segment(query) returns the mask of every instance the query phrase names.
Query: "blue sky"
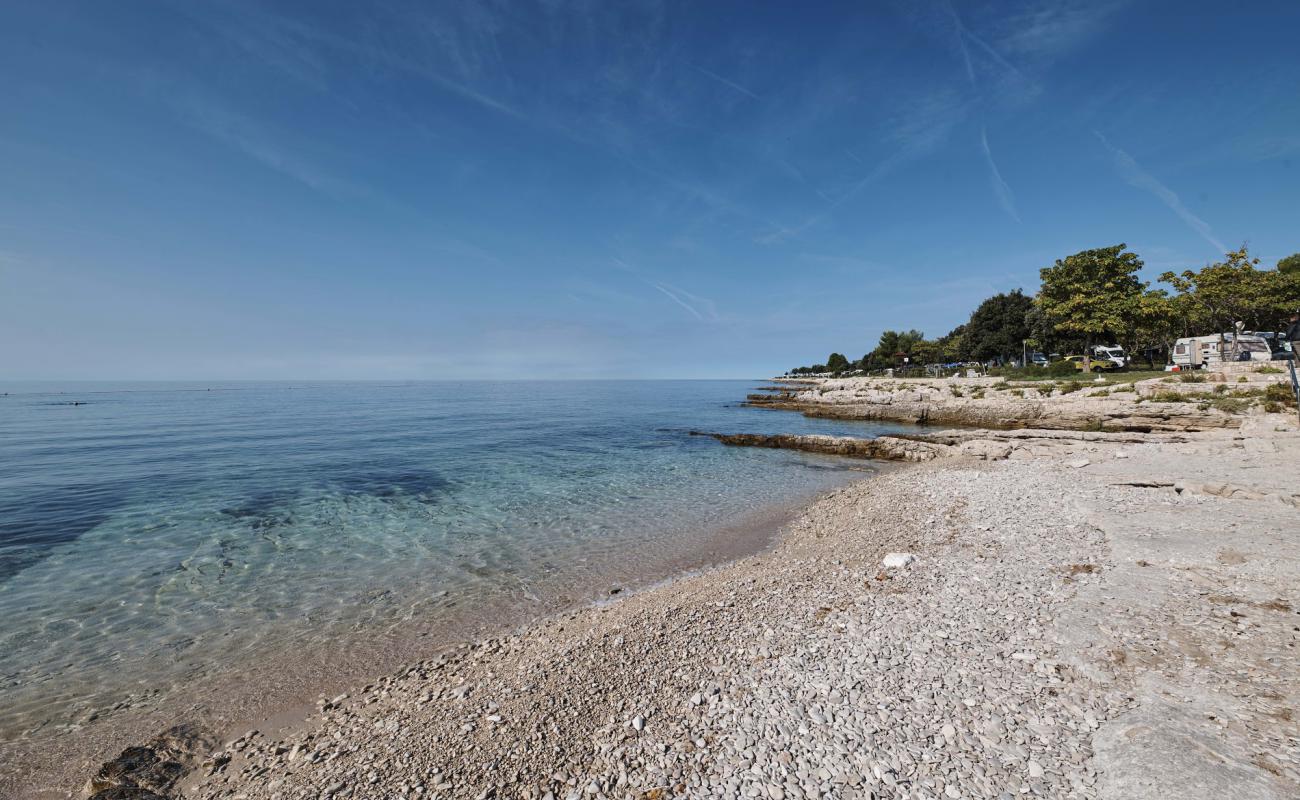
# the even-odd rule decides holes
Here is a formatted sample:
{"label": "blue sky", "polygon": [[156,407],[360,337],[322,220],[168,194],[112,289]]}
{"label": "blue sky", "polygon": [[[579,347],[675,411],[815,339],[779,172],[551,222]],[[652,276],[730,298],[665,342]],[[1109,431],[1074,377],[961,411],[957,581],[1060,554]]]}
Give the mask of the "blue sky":
{"label": "blue sky", "polygon": [[1300,61],[1295,48],[1300,9],[1296,2],[875,2],[801,4],[622,2],[190,3],[8,2],[0,10],[0,378],[105,379],[624,377],[753,377],[822,359],[833,349],[857,358],[889,327],[945,333],[990,293],[1037,285],[1037,269],[1079,249],[1127,242],[1155,272],[1200,265],[1244,241],[1268,264],[1300,248]]}

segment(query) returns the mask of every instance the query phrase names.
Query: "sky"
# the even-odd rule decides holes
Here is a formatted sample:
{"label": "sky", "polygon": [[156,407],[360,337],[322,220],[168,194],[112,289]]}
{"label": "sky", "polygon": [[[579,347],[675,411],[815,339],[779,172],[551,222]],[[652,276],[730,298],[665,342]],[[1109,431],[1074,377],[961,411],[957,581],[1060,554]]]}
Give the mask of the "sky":
{"label": "sky", "polygon": [[1068,0],[810,3],[511,0],[507,2],[122,2],[0,2],[0,379],[100,380],[763,377],[841,351],[853,359],[872,349],[882,329],[917,328],[934,337],[962,323],[983,297],[1017,288],[1036,291],[1039,269],[1080,250],[1125,242],[1146,261],[1145,276],[1200,266],[1245,242],[1268,266],[1300,248],[1300,2]]}

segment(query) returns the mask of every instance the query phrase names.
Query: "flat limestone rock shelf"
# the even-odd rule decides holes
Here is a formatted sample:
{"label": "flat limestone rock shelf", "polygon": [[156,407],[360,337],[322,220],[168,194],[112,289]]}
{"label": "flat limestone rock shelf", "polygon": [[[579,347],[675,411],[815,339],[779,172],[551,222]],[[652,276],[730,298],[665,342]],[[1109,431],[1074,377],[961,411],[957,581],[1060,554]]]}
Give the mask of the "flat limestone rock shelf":
{"label": "flat limestone rock shelf", "polygon": [[800,412],[808,417],[1004,429],[1022,428],[1130,432],[1190,432],[1239,427],[1246,412],[1263,401],[1246,395],[1279,381],[1277,375],[1263,373],[1238,376],[1238,383],[1184,382],[1159,377],[1128,384],[1097,384],[1091,381],[1017,383],[995,378],[927,379],[851,378],[790,382],[783,391],[749,394],[745,402],[749,406]]}
{"label": "flat limestone rock shelf", "polygon": [[711,437],[728,446],[786,449],[859,458],[914,462],[963,456],[987,460],[1001,460],[1034,451],[1067,447],[1082,443],[1128,444],[1151,443],[1177,444],[1187,441],[1186,437],[1172,434],[1134,434],[1082,431],[1022,430],[970,430],[938,432],[931,434],[879,436],[871,439],[825,435],[765,434],[731,434],[691,431],[691,435]]}
{"label": "flat limestone rock shelf", "polygon": [[726,445],[733,446],[784,449],[870,459],[919,462],[931,460],[943,454],[941,449],[922,440],[896,436],[884,436],[870,439],[824,435],[763,434],[728,434],[691,431],[691,435],[711,437]]}

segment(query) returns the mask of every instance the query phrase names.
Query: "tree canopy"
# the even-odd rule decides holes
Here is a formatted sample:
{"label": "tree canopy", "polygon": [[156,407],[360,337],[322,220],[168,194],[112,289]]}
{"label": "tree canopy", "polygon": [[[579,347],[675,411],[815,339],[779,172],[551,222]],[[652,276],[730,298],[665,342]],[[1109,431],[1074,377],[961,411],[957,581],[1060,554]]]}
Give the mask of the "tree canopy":
{"label": "tree canopy", "polygon": [[854,367],[876,370],[895,366],[895,353],[905,353],[913,365],[1019,357],[1026,339],[1037,350],[1079,351],[1101,339],[1125,345],[1131,353],[1170,349],[1179,336],[1229,332],[1239,320],[1248,330],[1278,330],[1286,317],[1300,307],[1300,252],[1279,260],[1276,270],[1258,269],[1259,259],[1251,256],[1245,246],[1225,254],[1224,260],[1195,269],[1164,272],[1159,280],[1173,289],[1153,288],[1138,277],[1144,262],[1123,243],[1112,246],[1081,251],[1040,270],[1041,286],[1036,296],[1027,296],[1019,289],[985,299],[974,311],[967,322],[935,340],[927,340],[921,330],[884,330],[874,349],[852,364],[841,353],[832,353],[826,363],[792,370],[797,374],[844,372]]}
{"label": "tree canopy", "polygon": [[1160,275],[1160,280],[1173,286],[1183,296],[1189,323],[1198,329],[1209,328],[1214,332],[1228,332],[1240,320],[1248,330],[1275,330],[1288,307],[1300,302],[1300,275],[1256,268],[1261,260],[1250,256],[1247,247],[1226,253],[1225,260],[1204,266],[1200,270],[1168,271]]}
{"label": "tree canopy", "polygon": [[1040,270],[1042,284],[1037,301],[1046,320],[1056,331],[1080,335],[1090,342],[1094,338],[1124,331],[1130,326],[1135,312],[1135,305],[1145,287],[1137,275],[1144,263],[1137,255],[1126,250],[1126,244],[1083,251],[1056,261],[1054,265]]}
{"label": "tree canopy", "polygon": [[981,361],[994,358],[1009,359],[1022,353],[1024,342],[1031,338],[1028,316],[1034,302],[1018,289],[1009,293],[998,294],[983,301],[972,314],[963,331],[962,352],[971,358]]}

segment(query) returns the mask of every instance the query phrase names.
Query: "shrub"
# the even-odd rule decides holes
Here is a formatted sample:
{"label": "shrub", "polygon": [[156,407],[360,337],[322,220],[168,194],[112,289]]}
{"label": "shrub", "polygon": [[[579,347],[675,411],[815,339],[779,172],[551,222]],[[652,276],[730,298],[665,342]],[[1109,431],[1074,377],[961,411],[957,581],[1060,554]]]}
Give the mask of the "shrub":
{"label": "shrub", "polygon": [[1069,394],[1081,390],[1086,385],[1076,380],[1062,383],[1058,387],[1063,394]]}
{"label": "shrub", "polygon": [[1296,399],[1294,394],[1290,387],[1283,384],[1270,384],[1266,388],[1263,396],[1267,402],[1277,403],[1286,406],[1294,407],[1296,404]]}
{"label": "shrub", "polygon": [[1185,373],[1179,373],[1178,380],[1184,383],[1201,383],[1206,382],[1206,377],[1202,374],[1198,372],[1189,372]]}
{"label": "shrub", "polygon": [[1194,400],[1195,398],[1176,391],[1164,390],[1153,393],[1149,398],[1152,402],[1189,402]]}
{"label": "shrub", "polygon": [[[1280,374],[1284,372],[1282,369],[1270,365],[1266,366],[1262,366],[1255,369],[1254,372],[1258,374]],[[1240,380],[1244,380],[1244,377]]]}
{"label": "shrub", "polygon": [[1051,377],[1063,377],[1075,374],[1079,371],[1073,362],[1068,362],[1062,361],[1051,362],[1046,368],[1037,368],[1042,372]]}
{"label": "shrub", "polygon": [[1112,393],[1118,393],[1123,392],[1136,393],[1136,388],[1131,384],[1124,384],[1111,389]]}
{"label": "shrub", "polygon": [[1226,413],[1234,414],[1238,414],[1242,413],[1252,405],[1252,401],[1237,398],[1225,397],[1215,397],[1210,403],[1206,404]]}

